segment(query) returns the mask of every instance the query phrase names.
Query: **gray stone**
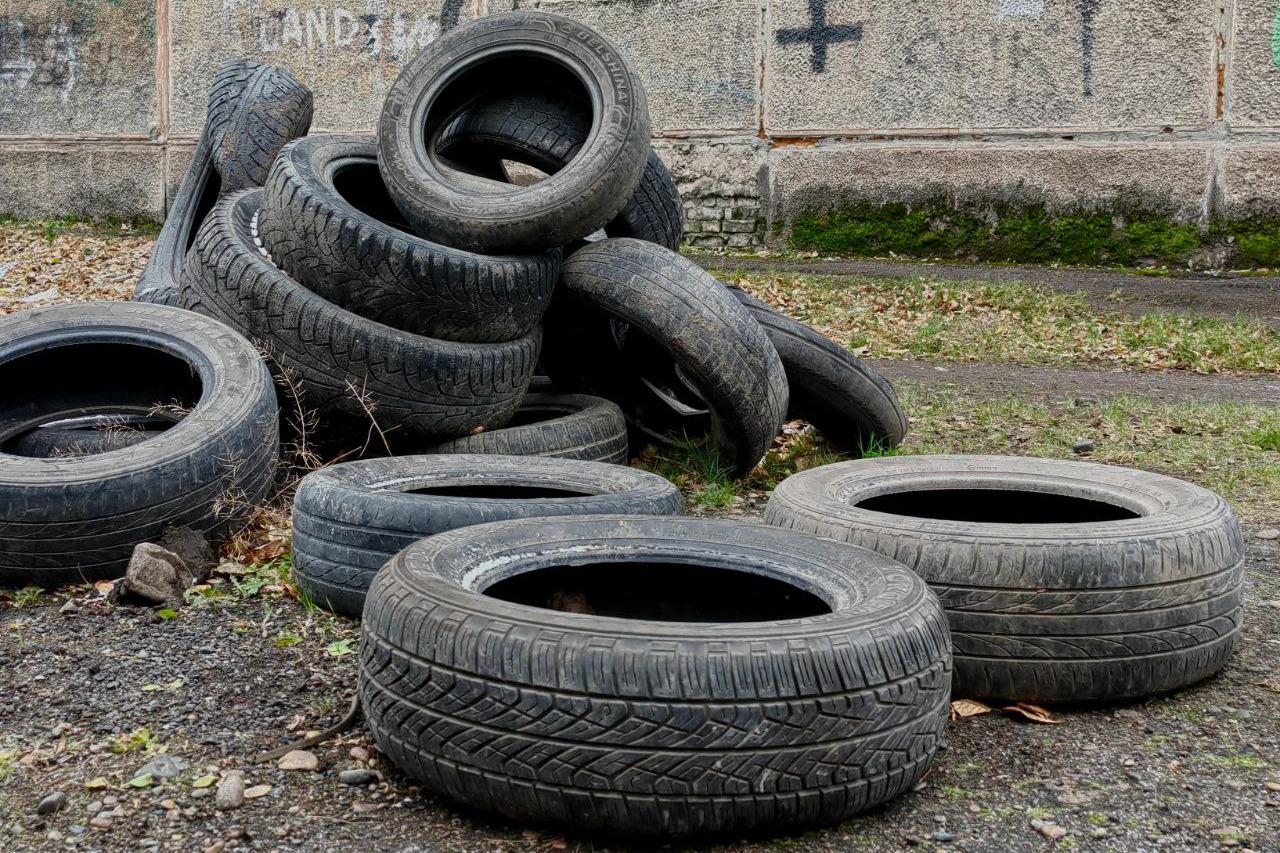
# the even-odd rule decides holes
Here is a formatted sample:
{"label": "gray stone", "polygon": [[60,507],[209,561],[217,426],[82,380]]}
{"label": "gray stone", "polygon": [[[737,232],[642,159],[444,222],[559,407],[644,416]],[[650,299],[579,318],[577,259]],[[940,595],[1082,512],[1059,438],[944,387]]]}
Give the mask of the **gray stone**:
{"label": "gray stone", "polygon": [[64,808],[67,804],[68,798],[65,792],[59,791],[50,794],[41,799],[37,806],[36,812],[40,815],[46,815],[54,813]]}
{"label": "gray stone", "polygon": [[1078,442],[1072,448],[1073,452],[1080,455],[1087,454],[1094,452],[1096,448],[1096,441],[1086,439]]}
{"label": "gray stone", "polygon": [[278,769],[286,771],[315,771],[318,766],[318,760],[314,753],[302,750],[293,750],[281,757],[278,762]]}
{"label": "gray stone", "polygon": [[77,613],[80,609],[74,599],[68,599],[59,609],[59,613],[63,615],[71,615]]}
{"label": "gray stone", "polygon": [[339,781],[347,785],[357,786],[369,784],[377,781],[379,777],[377,773],[371,770],[364,768],[352,768],[344,770],[339,773]]}
{"label": "gray stone", "polygon": [[152,778],[165,780],[177,778],[189,767],[188,762],[180,757],[168,754],[160,754],[140,767],[134,773],[135,777],[149,774]]}
{"label": "gray stone", "polygon": [[225,773],[215,789],[214,802],[215,808],[221,811],[236,809],[243,805],[245,798],[244,774],[240,771],[234,770]]}
{"label": "gray stone", "polygon": [[118,601],[140,600],[148,603],[181,606],[184,591],[192,585],[194,577],[180,556],[154,543],[141,543],[135,547],[124,578],[113,587],[113,598]]}

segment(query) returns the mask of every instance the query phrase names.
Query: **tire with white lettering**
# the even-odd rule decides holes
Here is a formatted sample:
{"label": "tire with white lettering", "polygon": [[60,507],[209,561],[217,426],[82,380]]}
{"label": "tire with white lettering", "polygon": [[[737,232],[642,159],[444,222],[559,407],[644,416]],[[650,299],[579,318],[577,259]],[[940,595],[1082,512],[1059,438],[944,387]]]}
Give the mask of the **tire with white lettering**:
{"label": "tire with white lettering", "polygon": [[[413,229],[426,238],[473,251],[489,253],[544,251],[547,247],[568,245],[601,229],[621,212],[640,184],[650,146],[650,123],[644,88],[615,48],[598,31],[570,18],[531,10],[487,16],[454,28],[406,63],[389,92],[381,115],[378,139],[379,164],[391,195]],[[551,93],[592,106],[595,132],[573,162],[545,181],[524,187],[462,176],[450,169],[436,149],[441,131],[476,94],[499,89]]]}
{"label": "tire with white lettering", "polygon": [[[0,505],[0,585],[48,587],[122,576],[137,543],[157,540],[167,527],[191,527],[217,538],[270,493],[279,456],[278,408],[270,375],[253,345],[225,324],[178,308],[136,303],[103,302],[35,309],[0,318]],[[81,454],[35,458],[15,452],[13,446],[44,426],[91,416],[143,417],[150,411],[168,412],[176,423],[136,444]]]}
{"label": "tire with white lettering", "polygon": [[601,462],[624,465],[628,462],[628,436],[626,420],[620,408],[610,401],[587,394],[529,393],[511,424],[501,429],[471,435],[427,449],[427,453],[450,454],[464,453],[518,456],[535,456]]}
{"label": "tire with white lettering", "polygon": [[513,342],[480,344],[449,342],[406,333],[344,310],[297,283],[274,265],[254,241],[262,190],[250,190],[224,198],[210,214],[199,234],[183,277],[181,305],[224,321],[254,341],[298,385],[303,409],[369,427],[371,419],[392,438],[447,440],[505,425],[515,415],[530,383],[540,347],[540,329]]}
{"label": "tire with white lettering", "polygon": [[209,140],[213,159],[220,175],[223,194],[262,186],[279,151],[290,141],[305,135],[310,127],[313,111],[312,92],[285,68],[240,59],[227,62],[219,70],[210,93],[208,109]]}
{"label": "tire with white lettering", "polygon": [[373,577],[398,552],[424,538],[461,527],[507,519],[552,516],[609,514],[678,515],[683,508],[679,490],[664,478],[644,471],[606,464],[562,459],[458,454],[417,456],[362,461],[326,467],[305,477],[297,490],[293,513],[293,568],[298,585],[318,604],[337,613],[359,618]]}
{"label": "tire with white lettering", "polygon": [[375,321],[428,337],[467,342],[507,341],[525,337],[538,325],[550,301],[560,268],[559,248],[530,255],[484,256],[451,248],[413,236],[392,203],[379,174],[375,144],[359,137],[315,134],[286,145],[273,166],[265,188],[260,219],[260,235],[274,262],[307,288],[340,306]]}
{"label": "tire with white lettering", "polygon": [[1195,485],[1153,473],[1075,461],[982,456],[908,456],[841,463],[800,473],[779,484],[766,508],[766,523],[862,545],[905,563],[929,583],[946,607],[955,644],[955,691],[958,695],[1037,702],[1085,702],[1126,700],[1179,689],[1209,677],[1226,665],[1241,634],[1244,543],[1236,517],[1220,496]]}
{"label": "tire with white lettering", "polygon": [[[499,93],[466,107],[443,132],[437,148],[444,157],[480,170],[500,167],[501,160],[512,160],[553,175],[566,167],[578,154],[591,132],[591,112],[575,108],[572,102],[538,94]],[[684,237],[684,215],[679,191],[672,176],[660,157],[650,148],[639,187],[616,217],[604,226],[606,236],[614,238],[630,237],[656,243],[677,252]]]}
{"label": "tire with white lettering", "polygon": [[695,439],[707,438],[729,468],[744,475],[764,457],[784,422],[789,397],[784,367],[763,328],[723,286],[690,261],[658,245],[634,239],[610,239],[589,244],[565,260],[559,289],[547,318],[544,366],[557,386],[611,399],[622,408],[635,436],[664,443],[686,436]]}
{"label": "tire with white lettering", "polygon": [[844,452],[858,454],[871,450],[890,449],[899,446],[908,431],[908,420],[891,384],[873,368],[848,351],[804,324],[783,315],[739,288],[731,287],[731,291],[765,329],[783,363],[790,390],[789,417],[804,419],[820,431],[829,444]]}
{"label": "tire with white lettering", "polygon": [[433,793],[512,820],[658,840],[695,835],[776,834],[835,824],[903,794],[924,775],[942,739],[949,716],[951,653],[946,620],[935,595],[907,568],[867,550],[765,526],[702,519],[604,516],[507,521],[443,533],[402,551],[379,573],[369,594],[361,636],[360,694],[366,719],[382,754]]}

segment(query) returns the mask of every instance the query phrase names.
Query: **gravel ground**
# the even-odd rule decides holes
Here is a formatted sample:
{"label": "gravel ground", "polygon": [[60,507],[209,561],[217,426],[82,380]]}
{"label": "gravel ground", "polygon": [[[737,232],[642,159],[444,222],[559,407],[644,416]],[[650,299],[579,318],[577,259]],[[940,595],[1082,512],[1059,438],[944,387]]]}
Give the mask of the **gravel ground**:
{"label": "gravel ground", "polygon": [[[354,624],[308,610],[278,586],[204,598],[174,614],[108,605],[99,589],[84,587],[41,596],[19,591],[0,605],[0,830],[5,850],[347,850],[603,850],[625,846],[609,839],[586,839],[495,823],[423,794],[382,760],[362,727],[311,749],[296,771],[254,763],[254,756],[339,720],[355,692],[357,632]],[[1102,851],[1280,849],[1280,541],[1258,527],[1249,529],[1245,637],[1229,668],[1213,680],[1173,696],[1109,709],[1052,709],[1057,725],[1041,725],[1000,713],[957,720],[926,781],[897,802],[834,829],[793,838],[746,840],[732,849],[1025,851],[1075,848]],[[150,237],[135,234],[55,233],[0,227],[0,313],[74,299],[126,297],[148,251]],[[219,811],[216,792],[236,770],[243,771],[243,805]],[[758,516],[760,495],[753,495],[733,516]]]}

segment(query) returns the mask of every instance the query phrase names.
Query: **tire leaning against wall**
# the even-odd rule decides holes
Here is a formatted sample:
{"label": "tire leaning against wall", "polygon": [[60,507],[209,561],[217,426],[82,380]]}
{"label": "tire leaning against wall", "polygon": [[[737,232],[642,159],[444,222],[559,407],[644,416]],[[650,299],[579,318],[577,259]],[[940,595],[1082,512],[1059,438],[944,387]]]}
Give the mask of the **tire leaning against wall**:
{"label": "tire leaning against wall", "polygon": [[[30,458],[0,453],[0,584],[49,586],[122,576],[136,543],[156,540],[168,526],[188,526],[217,537],[269,492],[279,456],[278,412],[272,380],[261,358],[247,340],[222,323],[175,307],[129,303],[89,303],[28,311],[0,318],[0,376],[8,367],[18,374],[3,379],[7,393],[0,403],[0,448],[44,422],[59,421],[73,412],[148,408],[164,391],[137,359],[164,359],[166,375],[195,376],[201,390],[193,409],[171,428],[143,442],[121,449],[70,458]],[[79,359],[79,375],[45,376],[56,364],[63,373],[77,351],[72,347],[92,347],[92,359]],[[128,353],[130,370],[116,372],[115,352]]]}

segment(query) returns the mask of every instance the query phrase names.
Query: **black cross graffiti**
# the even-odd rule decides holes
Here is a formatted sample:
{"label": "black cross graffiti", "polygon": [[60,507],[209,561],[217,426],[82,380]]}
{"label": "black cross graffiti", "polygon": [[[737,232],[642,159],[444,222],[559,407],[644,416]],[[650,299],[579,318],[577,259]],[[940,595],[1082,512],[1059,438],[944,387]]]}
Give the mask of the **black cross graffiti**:
{"label": "black cross graffiti", "polygon": [[834,25],[827,23],[826,0],[809,0],[810,26],[805,28],[785,28],[778,31],[776,37],[779,45],[809,44],[811,48],[811,68],[816,73],[823,73],[826,69],[830,45],[848,41],[860,41],[863,34],[863,24]]}
{"label": "black cross graffiti", "polygon": [[460,16],[465,0],[446,0],[442,9],[440,18],[441,26],[441,30],[446,32],[456,26],[459,22]]}
{"label": "black cross graffiti", "polygon": [[1095,18],[1099,8],[1100,0],[1078,0],[1078,5],[1081,18],[1081,39],[1083,92],[1084,96],[1093,96],[1093,59],[1095,39]]}

